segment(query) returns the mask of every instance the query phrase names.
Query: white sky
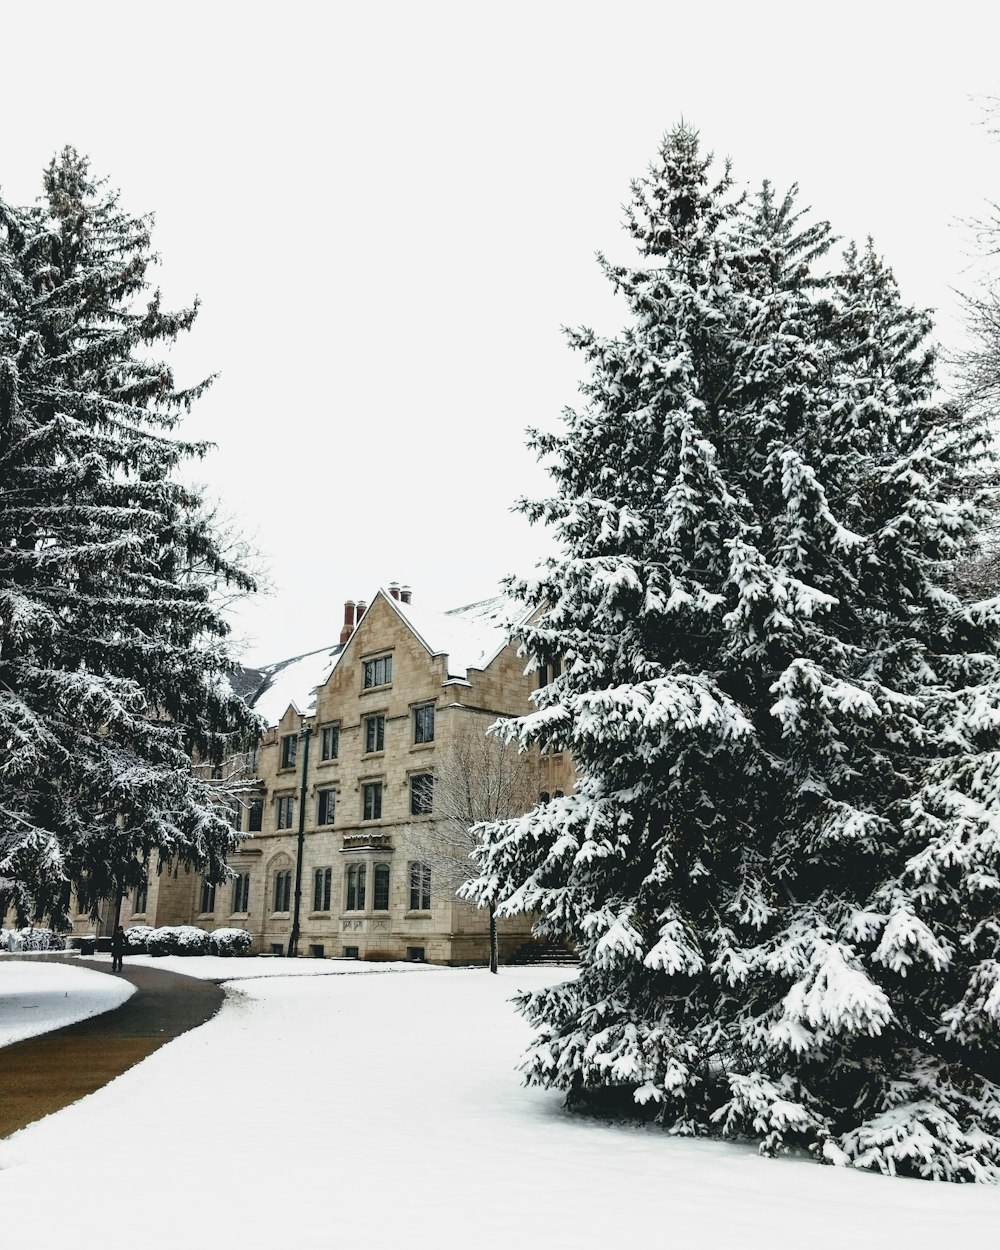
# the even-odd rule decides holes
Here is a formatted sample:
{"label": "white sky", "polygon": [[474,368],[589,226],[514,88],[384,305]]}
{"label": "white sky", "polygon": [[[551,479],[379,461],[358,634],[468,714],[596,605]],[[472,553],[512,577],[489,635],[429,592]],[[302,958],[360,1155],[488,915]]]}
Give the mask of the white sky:
{"label": "white sky", "polygon": [[305,4],[55,3],[4,12],[0,192],[17,203],[35,198],[43,165],[67,141],[89,154],[134,211],[156,211],[161,284],[176,305],[199,293],[204,311],[176,360],[182,382],[216,370],[221,376],[183,431],[219,447],[195,474],[219,492],[269,557],[279,593],[242,614],[239,631],[256,639],[247,658],[264,663],[337,640],[344,598],[369,598],[380,583],[410,582],[416,602],[445,608],[491,595],[504,573],[529,570],[546,539],[508,510],[517,494],[541,494],[546,481],[523,443],[525,425],[553,426],[574,397],[584,362],[563,346],[561,324],[589,324],[611,333],[624,319],[592,260],[597,248],[628,260],[619,207],[665,131],[682,116],[700,129],[707,147],[732,156],[739,180],[801,184],[802,196],[846,238],[873,234],[894,268],[906,298],[942,310],[941,336],[956,340],[953,286],[969,280],[966,236],[954,225],[997,193],[1000,145],[988,141],[974,97],[1000,93],[1000,7],[974,0],[919,7],[871,0],[860,4],[630,2]]}

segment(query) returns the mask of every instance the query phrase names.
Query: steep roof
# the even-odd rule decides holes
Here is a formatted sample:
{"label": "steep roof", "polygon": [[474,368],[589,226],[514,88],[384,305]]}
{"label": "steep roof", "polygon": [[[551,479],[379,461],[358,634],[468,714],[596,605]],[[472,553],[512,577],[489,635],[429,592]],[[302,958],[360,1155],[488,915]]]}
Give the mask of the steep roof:
{"label": "steep roof", "polygon": [[[399,615],[413,633],[432,655],[448,655],[448,677],[458,680],[466,680],[469,670],[487,668],[508,642],[511,625],[526,620],[530,613],[522,604],[501,595],[442,612],[405,603],[381,589],[372,601],[380,595]],[[319,650],[276,662],[259,670],[244,670],[250,690],[247,701],[269,726],[277,725],[290,705],[303,716],[315,713],[317,689],[327,681],[345,648],[345,644],[338,643]],[[255,689],[250,678],[251,672],[260,677]]]}

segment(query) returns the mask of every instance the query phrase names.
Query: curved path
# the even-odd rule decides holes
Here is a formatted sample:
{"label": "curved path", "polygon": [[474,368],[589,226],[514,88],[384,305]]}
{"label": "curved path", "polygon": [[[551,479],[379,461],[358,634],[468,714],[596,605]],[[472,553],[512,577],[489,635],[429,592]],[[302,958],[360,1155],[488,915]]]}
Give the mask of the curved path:
{"label": "curved path", "polygon": [[0,1049],[0,1139],[94,1092],[174,1038],[210,1019],[219,1010],[225,995],[218,985],[179,974],[141,966],[126,967],[122,974],[111,973],[109,964],[71,956],[59,961],[111,975],[122,975],[137,991],[120,1007],[51,1032],[23,1040]]}

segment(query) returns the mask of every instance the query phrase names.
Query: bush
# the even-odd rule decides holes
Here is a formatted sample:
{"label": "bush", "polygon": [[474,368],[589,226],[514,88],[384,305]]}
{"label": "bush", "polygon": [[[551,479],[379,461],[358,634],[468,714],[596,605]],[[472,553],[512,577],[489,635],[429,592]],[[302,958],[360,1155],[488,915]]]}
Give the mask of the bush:
{"label": "bush", "polygon": [[65,949],[65,939],[49,929],[26,928],[21,930],[0,930],[0,949],[14,953]]}
{"label": "bush", "polygon": [[238,928],[220,928],[215,930],[210,934],[212,953],[224,957],[242,956],[248,954],[252,941],[251,935],[248,931]]}
{"label": "bush", "polygon": [[176,942],[175,929],[168,927],[162,927],[151,930],[146,937],[146,949],[148,954],[155,956],[163,956],[176,953]]}
{"label": "bush", "polygon": [[128,951],[132,953],[147,953],[149,937],[156,931],[153,927],[146,925],[138,925],[131,927],[125,931]]}
{"label": "bush", "polygon": [[190,956],[210,954],[212,950],[212,942],[210,934],[206,931],[195,926],[183,925],[175,928],[176,940],[176,953],[181,956]]}

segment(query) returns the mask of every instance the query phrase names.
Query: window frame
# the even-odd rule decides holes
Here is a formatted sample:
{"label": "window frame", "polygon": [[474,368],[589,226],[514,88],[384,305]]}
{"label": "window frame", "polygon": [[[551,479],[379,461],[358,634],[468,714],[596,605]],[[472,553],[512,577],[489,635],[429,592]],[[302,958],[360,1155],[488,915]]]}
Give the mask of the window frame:
{"label": "window frame", "polygon": [[[391,867],[389,863],[379,862],[373,865],[372,900],[372,907],[373,911],[385,912],[390,910],[391,890]],[[384,900],[384,904],[380,905],[380,900]]]}
{"label": "window frame", "polygon": [[234,878],[231,902],[231,914],[247,914],[249,910],[250,872],[238,872]]}
{"label": "window frame", "polygon": [[379,779],[373,779],[362,783],[361,787],[362,797],[362,821],[368,821],[382,820],[382,814],[384,782]]}
{"label": "window frame", "polygon": [[272,900],[273,906],[272,913],[286,913],[290,912],[291,895],[292,871],[289,867],[275,870],[273,878]]}
{"label": "window frame", "polygon": [[313,912],[329,912],[331,908],[332,866],[322,866],[314,868],[313,881]]}
{"label": "window frame", "polygon": [[431,815],[434,810],[434,773],[425,771],[410,774],[409,778],[410,802],[410,816]]}
{"label": "window frame", "polygon": [[320,729],[321,762],[328,762],[339,759],[339,745],[340,721],[322,725]]}
{"label": "window frame", "polygon": [[[413,730],[413,745],[428,745],[433,743],[435,739],[436,704],[432,702],[414,707],[412,712]],[[427,723],[429,713],[429,734]]]}
{"label": "window frame", "polygon": [[275,817],[275,826],[277,831],[290,830],[295,826],[296,798],[294,794],[275,795],[276,812]]}
{"label": "window frame", "polygon": [[297,763],[298,733],[282,735],[280,745],[280,769],[294,769]]}
{"label": "window frame", "polygon": [[337,792],[335,787],[325,787],[317,791],[317,826],[329,826],[335,824]]}
{"label": "window frame", "polygon": [[364,716],[364,729],[365,737],[363,754],[368,755],[382,753],[385,749],[385,730],[386,716],[384,712],[375,712]]}
{"label": "window frame", "polygon": [[367,875],[367,864],[362,861],[349,865],[345,873],[345,911],[365,911]]}
{"label": "window frame", "polygon": [[430,864],[425,861],[410,861],[409,868],[409,911],[427,911],[431,910],[432,888],[432,873]]}
{"label": "window frame", "polygon": [[392,685],[392,653],[362,660],[363,671],[362,678],[362,689],[367,690]]}
{"label": "window frame", "polygon": [[261,832],[263,824],[264,804],[264,798],[256,798],[250,800],[247,806],[247,832],[252,833]]}
{"label": "window frame", "polygon": [[201,879],[199,906],[199,914],[214,914],[216,901],[216,885],[210,882],[204,876]]}

